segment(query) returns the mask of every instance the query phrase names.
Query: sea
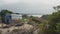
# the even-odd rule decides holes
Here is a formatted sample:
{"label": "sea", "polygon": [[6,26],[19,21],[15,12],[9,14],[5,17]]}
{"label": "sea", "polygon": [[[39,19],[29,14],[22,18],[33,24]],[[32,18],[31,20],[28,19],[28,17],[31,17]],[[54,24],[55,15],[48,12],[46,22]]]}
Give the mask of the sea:
{"label": "sea", "polygon": [[[12,14],[12,19],[22,19],[22,15],[18,14]],[[27,15],[29,16],[40,17],[43,15]]]}

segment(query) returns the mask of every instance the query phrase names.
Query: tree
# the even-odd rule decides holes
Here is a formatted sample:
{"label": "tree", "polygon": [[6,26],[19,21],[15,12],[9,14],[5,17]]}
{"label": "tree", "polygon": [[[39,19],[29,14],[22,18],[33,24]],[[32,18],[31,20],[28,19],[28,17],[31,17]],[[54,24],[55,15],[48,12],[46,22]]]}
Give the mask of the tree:
{"label": "tree", "polygon": [[9,14],[14,13],[8,10],[1,10],[0,14],[1,16],[7,13],[11,13]]}
{"label": "tree", "polygon": [[[59,30],[60,26],[60,10],[57,10],[57,12],[55,12],[52,14],[48,16],[49,26],[49,28],[47,32],[49,33],[47,34],[60,34],[60,28]],[[60,8],[60,6],[55,7],[58,9]]]}
{"label": "tree", "polygon": [[[7,19],[7,22],[10,20],[6,18],[8,17],[5,18],[6,14],[8,13],[9,14],[14,13],[8,10],[1,10],[0,15],[2,17],[2,21],[4,24]],[[9,16],[10,18],[11,20],[11,15]]]}
{"label": "tree", "polygon": [[59,6],[54,6],[53,9],[58,11],[59,9],[60,11],[60,6],[58,5]]}

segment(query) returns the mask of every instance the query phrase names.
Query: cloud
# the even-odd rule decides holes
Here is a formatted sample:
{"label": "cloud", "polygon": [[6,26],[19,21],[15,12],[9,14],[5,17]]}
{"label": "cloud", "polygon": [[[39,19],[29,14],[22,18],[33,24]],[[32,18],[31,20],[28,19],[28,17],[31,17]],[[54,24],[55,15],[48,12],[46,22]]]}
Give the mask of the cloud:
{"label": "cloud", "polygon": [[17,3],[19,1],[17,0],[1,0],[2,3],[7,4]]}
{"label": "cloud", "polygon": [[[38,13],[36,12],[37,10],[39,14],[39,11],[41,13],[51,13],[52,11],[52,7],[56,5],[59,5],[60,4],[60,0],[0,0],[0,10],[2,7],[2,9],[6,8],[7,9],[12,10],[16,12],[18,11],[19,13],[19,11],[24,12],[28,12],[26,13],[30,12],[34,12]],[[41,11],[42,11],[43,12],[41,12]]]}
{"label": "cloud", "polygon": [[4,4],[10,4],[21,3],[28,3],[32,4],[41,3],[51,5],[58,5],[60,2],[60,0],[1,0],[0,3],[2,2]]}

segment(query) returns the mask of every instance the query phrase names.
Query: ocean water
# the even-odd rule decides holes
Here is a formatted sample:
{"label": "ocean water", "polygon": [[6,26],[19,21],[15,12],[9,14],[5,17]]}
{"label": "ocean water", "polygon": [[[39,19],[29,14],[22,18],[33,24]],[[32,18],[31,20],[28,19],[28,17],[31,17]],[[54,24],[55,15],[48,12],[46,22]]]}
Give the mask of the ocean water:
{"label": "ocean water", "polygon": [[[12,19],[22,19],[22,15],[16,14],[10,14],[12,15]],[[43,15],[27,15],[29,16],[40,17]]]}

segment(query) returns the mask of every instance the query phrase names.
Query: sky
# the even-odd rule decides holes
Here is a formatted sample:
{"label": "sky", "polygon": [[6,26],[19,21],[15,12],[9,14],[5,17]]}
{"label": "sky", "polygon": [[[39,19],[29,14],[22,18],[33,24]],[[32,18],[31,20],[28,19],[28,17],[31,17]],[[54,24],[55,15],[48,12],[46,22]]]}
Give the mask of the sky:
{"label": "sky", "polygon": [[53,7],[59,5],[60,4],[60,0],[0,0],[0,10],[6,9],[14,12],[21,13],[28,13],[41,14],[50,14],[54,12],[54,11]]}

